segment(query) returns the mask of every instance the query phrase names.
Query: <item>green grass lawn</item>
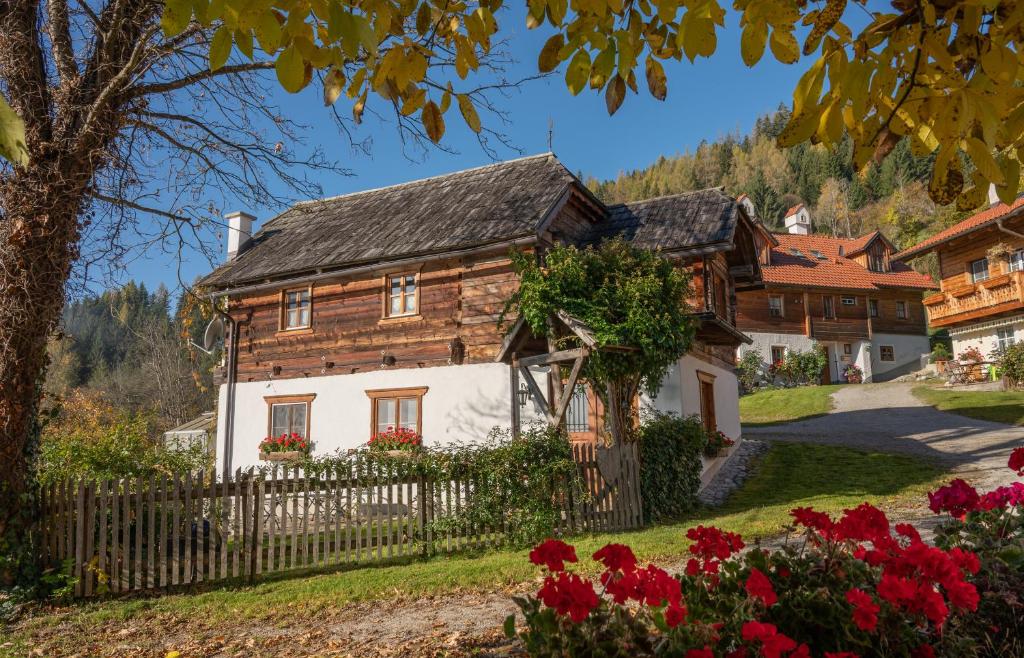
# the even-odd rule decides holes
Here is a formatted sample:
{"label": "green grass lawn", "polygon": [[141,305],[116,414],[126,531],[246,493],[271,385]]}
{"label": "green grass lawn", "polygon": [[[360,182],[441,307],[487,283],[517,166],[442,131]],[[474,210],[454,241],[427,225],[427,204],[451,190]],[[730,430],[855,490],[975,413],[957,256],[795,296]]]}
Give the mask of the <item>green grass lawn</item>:
{"label": "green grass lawn", "polygon": [[760,426],[800,420],[828,413],[832,407],[831,395],[842,385],[818,385],[783,389],[773,389],[760,391],[740,397],[740,410],[741,422],[745,425]]}
{"label": "green grass lawn", "polygon": [[[98,632],[114,637],[118,628],[147,626],[159,638],[163,621],[187,619],[192,627],[227,634],[247,624],[284,626],[292,616],[325,609],[336,610],[350,602],[434,595],[465,589],[497,589],[535,580],[539,571],[527,561],[527,550],[500,550],[480,554],[436,558],[387,567],[367,567],[274,580],[247,587],[220,587],[197,593],[92,602],[42,612],[22,623],[10,636],[11,646],[0,649],[0,655],[25,655],[21,651],[28,646],[55,647],[73,646],[78,633]],[[742,534],[747,541],[780,534],[788,524],[790,508],[808,505],[834,513],[867,500],[894,510],[920,505],[925,493],[942,479],[942,471],[932,463],[907,456],[864,452],[839,447],[776,443],[761,462],[755,475],[722,508],[699,510],[683,521],[632,532],[572,538],[583,568],[597,572],[589,557],[599,547],[611,541],[629,544],[641,559],[676,565],[687,553],[686,529],[699,524],[711,524]]]}
{"label": "green grass lawn", "polygon": [[915,396],[937,409],[973,418],[1016,425],[1024,425],[1024,391],[973,391],[950,389],[925,385],[916,386],[912,390]]}

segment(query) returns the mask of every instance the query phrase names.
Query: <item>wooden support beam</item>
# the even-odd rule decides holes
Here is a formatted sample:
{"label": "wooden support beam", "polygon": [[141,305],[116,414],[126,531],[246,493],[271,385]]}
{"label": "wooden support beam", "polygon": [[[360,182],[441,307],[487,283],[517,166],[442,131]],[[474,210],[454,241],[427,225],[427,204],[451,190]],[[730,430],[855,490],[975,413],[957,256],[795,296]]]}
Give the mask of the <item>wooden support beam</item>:
{"label": "wooden support beam", "polygon": [[521,431],[521,422],[519,401],[518,397],[519,387],[519,366],[516,359],[516,354],[512,353],[511,357],[510,374],[510,399],[511,403],[510,418],[513,435],[513,437],[518,438]]}
{"label": "wooden support beam", "polygon": [[585,357],[585,355],[580,355],[575,362],[565,385],[565,394],[556,407],[556,411],[552,422],[556,427],[562,425],[569,404],[574,394],[576,386]]}
{"label": "wooden support beam", "polygon": [[528,368],[520,366],[519,370],[527,384],[533,398],[537,401],[546,417],[551,418],[550,409],[546,399],[542,393],[540,388]]}
{"label": "wooden support beam", "polygon": [[519,365],[528,367],[533,366],[546,365],[574,361],[582,356],[586,356],[589,352],[586,348],[572,348],[574,349],[561,350],[545,354],[521,358],[518,361]]}

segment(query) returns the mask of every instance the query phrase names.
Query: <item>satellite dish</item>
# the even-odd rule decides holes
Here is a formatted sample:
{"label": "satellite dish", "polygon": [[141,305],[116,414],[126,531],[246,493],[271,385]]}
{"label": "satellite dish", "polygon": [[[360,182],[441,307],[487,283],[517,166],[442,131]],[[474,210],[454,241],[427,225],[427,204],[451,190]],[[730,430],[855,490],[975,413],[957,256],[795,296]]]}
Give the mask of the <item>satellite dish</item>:
{"label": "satellite dish", "polygon": [[211,320],[204,331],[203,342],[203,347],[205,351],[210,352],[219,343],[224,339],[224,321],[220,315],[215,315]]}
{"label": "satellite dish", "polygon": [[189,340],[189,344],[193,347],[207,354],[211,354],[218,343],[222,342],[224,337],[224,322],[221,316],[217,314],[208,324],[204,331],[203,344],[199,345],[193,341]]}

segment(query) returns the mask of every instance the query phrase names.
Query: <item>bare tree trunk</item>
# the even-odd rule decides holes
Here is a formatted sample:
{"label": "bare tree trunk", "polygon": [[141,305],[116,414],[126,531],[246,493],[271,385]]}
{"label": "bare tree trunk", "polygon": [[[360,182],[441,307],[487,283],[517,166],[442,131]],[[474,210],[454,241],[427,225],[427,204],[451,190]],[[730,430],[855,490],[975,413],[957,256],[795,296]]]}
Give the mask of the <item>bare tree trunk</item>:
{"label": "bare tree trunk", "polygon": [[606,386],[605,417],[606,427],[613,443],[628,443],[634,440],[636,423],[634,402],[638,391],[638,384],[634,381],[611,381]]}

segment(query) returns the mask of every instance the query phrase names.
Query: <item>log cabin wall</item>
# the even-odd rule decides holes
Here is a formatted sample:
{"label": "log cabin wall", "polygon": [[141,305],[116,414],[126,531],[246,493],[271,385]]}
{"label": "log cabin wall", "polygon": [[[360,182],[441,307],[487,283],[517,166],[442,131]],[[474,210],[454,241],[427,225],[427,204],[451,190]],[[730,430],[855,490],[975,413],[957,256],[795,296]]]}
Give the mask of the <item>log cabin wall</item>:
{"label": "log cabin wall", "polygon": [[[970,263],[986,257],[988,250],[997,244],[1004,243],[1014,250],[1024,248],[1024,239],[1002,231],[993,226],[988,228],[973,232],[961,238],[951,241],[937,248],[941,290],[945,292],[971,285]],[[1009,264],[1004,260],[989,259],[989,276],[994,277],[1009,271]],[[1007,219],[1003,226],[1018,233],[1024,233],[1024,216]]]}
{"label": "log cabin wall", "polygon": [[452,362],[491,363],[502,340],[497,321],[508,296],[515,290],[516,278],[507,255],[499,252],[470,257],[426,262],[422,267],[404,270],[418,275],[418,314],[406,317],[384,318],[385,278],[389,270],[311,286],[311,326],[307,329],[281,331],[280,324],[282,290],[263,292],[230,300],[230,315],[241,324],[238,358],[238,378],[239,382],[339,374],[379,370],[387,358],[386,367],[411,368],[444,365]]}
{"label": "log cabin wall", "polygon": [[[805,334],[805,314],[802,290],[775,289],[744,292],[738,295],[737,304],[737,325],[744,331],[791,334]],[[769,297],[782,297],[782,317],[771,316]]]}

